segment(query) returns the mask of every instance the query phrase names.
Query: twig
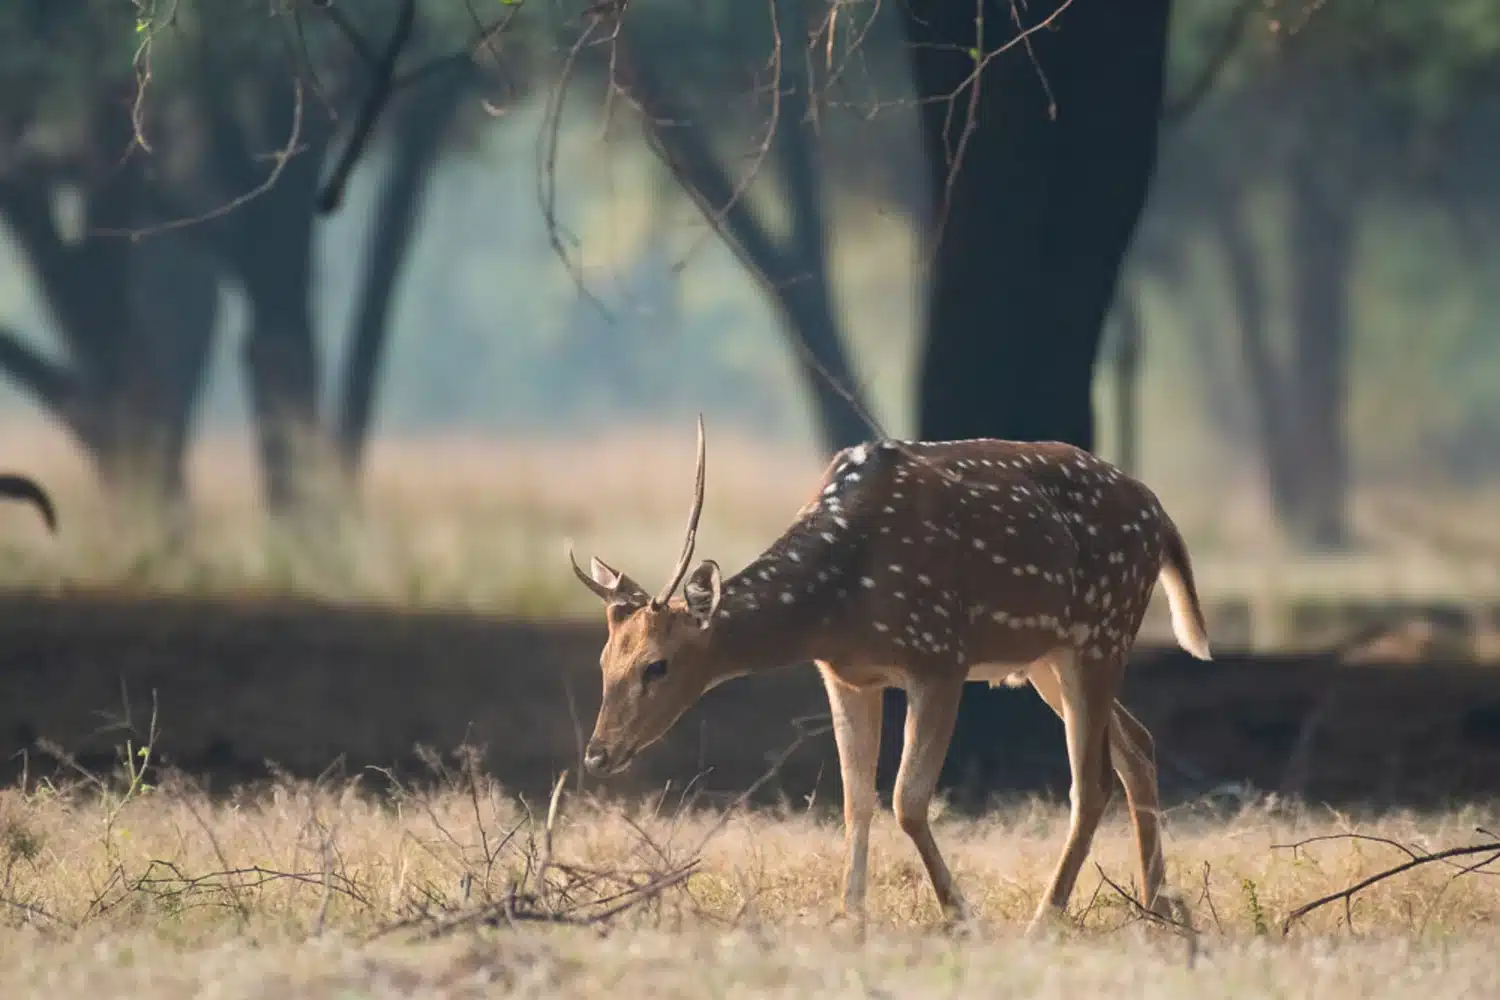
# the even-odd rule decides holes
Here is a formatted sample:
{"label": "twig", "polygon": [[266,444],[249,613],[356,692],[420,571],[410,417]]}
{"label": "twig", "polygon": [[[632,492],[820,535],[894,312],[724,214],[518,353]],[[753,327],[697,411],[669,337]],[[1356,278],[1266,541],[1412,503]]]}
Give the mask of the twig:
{"label": "twig", "polygon": [[1500,859],[1500,841],[1492,841],[1481,844],[1450,848],[1436,853],[1420,854],[1407,846],[1361,834],[1346,834],[1313,838],[1320,840],[1340,839],[1357,840],[1369,840],[1391,844],[1409,855],[1409,860],[1361,880],[1341,890],[1321,897],[1296,908],[1283,919],[1281,927],[1283,936],[1287,935],[1293,925],[1307,915],[1333,902],[1345,902],[1346,911],[1351,909],[1354,896],[1363,890],[1397,875],[1428,864],[1446,861],[1453,858],[1480,855],[1494,855],[1477,865],[1460,866],[1453,879],[1478,871]]}
{"label": "twig", "polygon": [[1203,887],[1200,896],[1200,902],[1205,902],[1214,921],[1216,929],[1221,933],[1223,932],[1223,925],[1218,913],[1212,896],[1210,879],[1211,873],[1211,867],[1209,862],[1205,861],[1203,867]]}
{"label": "twig", "polygon": [[403,50],[410,40],[415,24],[416,0],[403,0],[390,36],[378,59],[372,66],[372,78],[364,101],[359,109],[349,142],[337,160],[328,179],[316,199],[316,211],[322,215],[330,214],[340,206],[351,173],[367,145],[375,124],[392,97],[397,64]]}
{"label": "twig", "polygon": [[558,777],[552,790],[543,833],[542,846],[536,873],[536,880],[544,905],[548,905],[546,875],[552,859],[554,840],[554,832],[562,793],[568,773],[564,770]]}
{"label": "twig", "polygon": [[1102,880],[1142,918],[1148,921],[1172,929],[1183,938],[1187,949],[1186,963],[1190,969],[1195,966],[1199,950],[1199,934],[1188,918],[1185,905],[1176,897],[1166,897],[1177,904],[1181,919],[1167,917],[1148,909],[1131,894],[1111,879],[1097,861],[1095,866]]}
{"label": "twig", "polygon": [[1179,94],[1168,97],[1162,111],[1163,124],[1175,127],[1192,114],[1216,85],[1225,67],[1243,39],[1250,15],[1258,5],[1251,0],[1241,0],[1232,12],[1205,64],[1194,78]]}

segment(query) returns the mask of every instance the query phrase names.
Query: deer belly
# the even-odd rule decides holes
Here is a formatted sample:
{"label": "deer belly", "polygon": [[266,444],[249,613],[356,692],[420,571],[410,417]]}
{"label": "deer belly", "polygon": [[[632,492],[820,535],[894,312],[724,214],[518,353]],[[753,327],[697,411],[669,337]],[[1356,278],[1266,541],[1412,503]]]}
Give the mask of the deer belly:
{"label": "deer belly", "polygon": [[1036,661],[1025,663],[983,663],[971,665],[966,679],[971,682],[985,682],[992,688],[1001,686],[1020,687],[1027,682],[1028,676]]}

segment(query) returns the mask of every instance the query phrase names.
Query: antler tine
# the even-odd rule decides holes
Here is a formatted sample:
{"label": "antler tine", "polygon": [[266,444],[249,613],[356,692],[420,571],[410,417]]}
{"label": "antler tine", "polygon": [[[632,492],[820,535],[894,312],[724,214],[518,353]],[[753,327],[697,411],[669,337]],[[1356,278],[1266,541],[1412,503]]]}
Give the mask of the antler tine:
{"label": "antler tine", "polygon": [[706,454],[703,418],[700,412],[697,421],[697,449],[695,494],[681,554],[669,582],[653,602],[657,607],[666,604],[686,574],[694,552],[696,532],[705,499],[705,464]]}
{"label": "antler tine", "polygon": [[612,592],[582,570],[576,561],[572,539],[568,537],[565,541],[565,549],[574,573],[584,585],[599,597],[607,601],[613,597]]}

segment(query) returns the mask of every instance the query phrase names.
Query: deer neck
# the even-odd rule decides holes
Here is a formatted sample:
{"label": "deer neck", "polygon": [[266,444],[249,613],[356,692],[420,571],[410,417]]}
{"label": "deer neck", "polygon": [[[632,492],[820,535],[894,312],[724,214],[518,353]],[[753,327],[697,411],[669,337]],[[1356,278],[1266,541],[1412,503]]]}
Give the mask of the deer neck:
{"label": "deer neck", "polygon": [[842,573],[829,564],[826,544],[821,552],[794,534],[787,535],[725,583],[709,641],[709,661],[714,664],[711,686],[733,677],[825,657],[841,607],[847,603],[848,592]]}

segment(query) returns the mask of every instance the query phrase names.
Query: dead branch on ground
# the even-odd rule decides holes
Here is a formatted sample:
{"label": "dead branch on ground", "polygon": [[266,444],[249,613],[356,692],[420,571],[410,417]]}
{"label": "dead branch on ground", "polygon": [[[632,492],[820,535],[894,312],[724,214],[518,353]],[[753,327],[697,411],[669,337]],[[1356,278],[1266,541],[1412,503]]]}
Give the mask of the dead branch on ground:
{"label": "dead branch on ground", "polygon": [[[1407,855],[1408,860],[1365,878],[1341,890],[1326,895],[1297,907],[1282,920],[1281,929],[1283,936],[1288,934],[1293,925],[1309,914],[1331,903],[1344,902],[1346,926],[1352,931],[1352,904],[1356,895],[1366,889],[1395,876],[1425,865],[1439,863],[1455,869],[1448,884],[1466,875],[1477,873],[1500,874],[1485,870],[1500,859],[1500,837],[1480,826],[1475,831],[1491,839],[1483,843],[1447,849],[1430,853],[1388,838],[1355,833],[1323,835],[1288,844],[1272,845],[1274,849],[1297,851],[1313,843],[1336,840],[1372,842],[1395,848]],[[1454,864],[1454,858],[1488,855],[1483,860],[1469,864]]]}

